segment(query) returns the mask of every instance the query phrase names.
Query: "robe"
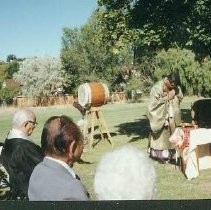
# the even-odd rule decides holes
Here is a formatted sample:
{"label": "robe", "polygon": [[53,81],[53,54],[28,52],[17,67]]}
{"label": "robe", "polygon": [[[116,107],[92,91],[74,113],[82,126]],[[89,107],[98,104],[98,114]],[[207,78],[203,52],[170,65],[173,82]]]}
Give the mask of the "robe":
{"label": "robe", "polygon": [[180,86],[176,87],[176,93],[174,98],[170,100],[168,100],[167,95],[164,90],[164,80],[160,80],[153,86],[150,92],[150,100],[148,106],[148,111],[147,115],[149,120],[151,131],[151,133],[149,139],[149,147],[155,150],[164,150],[171,149],[174,147],[173,146],[169,140],[170,135],[174,132],[176,126],[178,126],[181,122],[181,116],[180,103],[183,97],[183,95]]}

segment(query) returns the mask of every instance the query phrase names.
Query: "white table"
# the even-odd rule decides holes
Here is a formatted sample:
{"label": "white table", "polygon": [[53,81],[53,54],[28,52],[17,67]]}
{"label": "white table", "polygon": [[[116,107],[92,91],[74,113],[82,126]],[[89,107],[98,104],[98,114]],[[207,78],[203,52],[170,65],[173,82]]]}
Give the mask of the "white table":
{"label": "white table", "polygon": [[201,128],[197,128],[199,129],[194,129],[190,131],[190,138],[189,147],[187,153],[187,161],[186,166],[185,173],[188,179],[196,178],[199,174],[199,170],[211,168],[211,153],[210,149],[211,139],[211,129]]}
{"label": "white table", "polygon": [[202,128],[192,129],[189,130],[190,133],[189,144],[187,148],[187,141],[186,143],[184,139],[188,137],[187,136],[185,137],[184,129],[180,127],[178,127],[170,138],[169,140],[174,144],[176,149],[180,154],[183,160],[183,166],[184,172],[188,180],[190,180],[199,176],[199,171],[203,169],[206,169],[211,168],[211,129]]}

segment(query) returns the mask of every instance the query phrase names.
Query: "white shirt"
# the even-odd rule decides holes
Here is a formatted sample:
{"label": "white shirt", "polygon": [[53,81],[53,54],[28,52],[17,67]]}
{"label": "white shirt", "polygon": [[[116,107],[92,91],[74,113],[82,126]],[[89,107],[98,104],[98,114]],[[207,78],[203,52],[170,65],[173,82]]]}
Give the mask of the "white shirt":
{"label": "white shirt", "polygon": [[23,132],[17,129],[13,128],[12,128],[9,133],[7,137],[7,139],[18,138],[26,139],[27,140],[32,141],[32,139]]}
{"label": "white shirt", "polygon": [[49,159],[58,163],[68,170],[69,173],[75,178],[76,178],[76,175],[72,168],[66,163],[65,162],[51,157],[47,156],[45,158]]}

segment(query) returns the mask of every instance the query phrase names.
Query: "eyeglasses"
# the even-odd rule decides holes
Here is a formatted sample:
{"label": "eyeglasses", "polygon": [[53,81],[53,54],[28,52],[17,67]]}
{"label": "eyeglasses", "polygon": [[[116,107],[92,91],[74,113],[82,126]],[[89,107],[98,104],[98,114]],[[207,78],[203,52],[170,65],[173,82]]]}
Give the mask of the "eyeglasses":
{"label": "eyeglasses", "polygon": [[26,121],[35,125],[38,125],[38,123],[33,121]]}

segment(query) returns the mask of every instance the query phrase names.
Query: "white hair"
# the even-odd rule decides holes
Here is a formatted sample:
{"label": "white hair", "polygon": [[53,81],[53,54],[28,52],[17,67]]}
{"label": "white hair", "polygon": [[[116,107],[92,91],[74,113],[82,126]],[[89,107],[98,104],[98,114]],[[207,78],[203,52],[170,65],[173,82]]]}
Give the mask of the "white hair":
{"label": "white hair", "polygon": [[17,111],[16,111],[13,116],[12,123],[12,127],[15,127],[20,126],[24,123],[28,121],[34,121],[35,117],[35,115],[31,110],[27,109],[21,109]]}
{"label": "white hair", "polygon": [[153,198],[155,187],[155,170],[153,165],[150,159],[143,152],[131,145],[125,145],[120,148],[115,150],[111,152],[106,153],[102,158],[97,167],[94,180],[94,189],[97,196],[98,200],[148,200]]}

